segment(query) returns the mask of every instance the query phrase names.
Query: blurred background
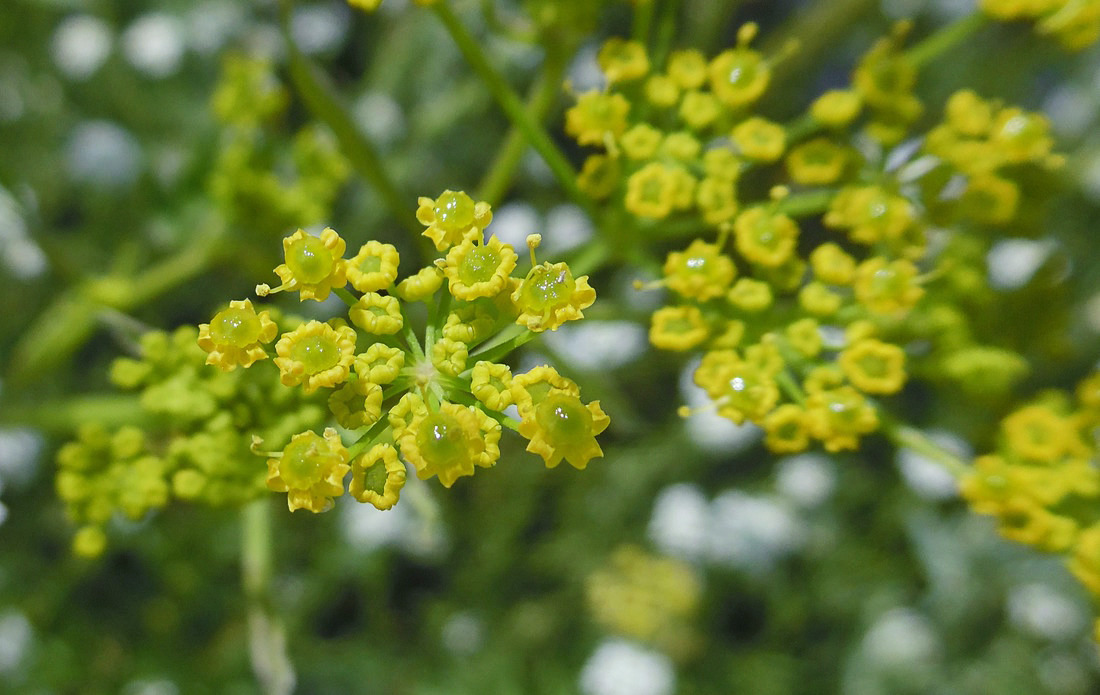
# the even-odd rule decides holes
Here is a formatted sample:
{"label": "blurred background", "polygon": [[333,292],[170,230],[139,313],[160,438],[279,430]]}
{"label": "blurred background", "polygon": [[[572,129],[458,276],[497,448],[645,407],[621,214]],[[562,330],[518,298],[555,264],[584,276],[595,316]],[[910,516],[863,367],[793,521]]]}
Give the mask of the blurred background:
{"label": "blurred background", "polygon": [[[989,521],[967,512],[951,477],[926,458],[872,438],[859,454],[776,457],[763,448],[759,430],[703,415],[680,419],[674,407],[706,400],[690,383],[691,365],[647,345],[648,314],[661,297],[633,292],[634,269],[609,267],[592,276],[600,298],[585,320],[531,343],[519,364],[552,363],[600,401],[614,422],[589,470],[547,469],[514,438],[504,437],[501,464],[448,490],[411,479],[397,508],[384,513],[344,498],[326,515],[289,514],[273,494],[273,611],[286,623],[286,649],[301,693],[564,693],[652,695],[730,693],[1090,693],[1100,688],[1100,671],[1087,596],[1058,561],[999,539]],[[180,504],[136,522],[112,521],[110,547],[95,561],[71,555],[72,528],[53,489],[54,456],[81,422],[126,414],[104,406],[110,360],[132,350],[135,331],[203,322],[227,299],[247,296],[280,260],[280,238],[298,227],[333,226],[354,246],[371,239],[387,240],[415,259],[415,244],[288,84],[286,47],[272,1],[7,0],[0,8],[0,450],[0,693],[262,693],[250,666],[248,616],[240,577],[241,513]],[[947,94],[963,86],[1047,114],[1069,161],[1029,229],[990,250],[990,283],[1006,311],[988,317],[983,329],[1033,360],[1033,384],[1068,386],[1096,357],[1100,323],[1100,266],[1094,264],[1100,192],[1100,51],[1066,53],[1021,25],[993,25],[924,70],[918,89],[933,120]],[[294,5],[289,28],[301,52],[322,68],[361,132],[374,142],[411,213],[417,196],[477,187],[509,125],[431,13],[399,0],[368,16],[338,1]],[[897,18],[912,17],[918,37],[973,11],[969,0],[681,1],[673,44],[714,54],[734,42],[737,25],[756,20],[765,52],[799,37],[802,50],[782,62],[761,112],[779,121],[800,113],[821,90],[845,85],[854,62]],[[526,91],[556,53],[576,91],[599,83],[595,52],[605,37],[630,33],[629,2],[459,1],[454,7],[511,82]],[[492,232],[513,243],[538,230],[550,255],[575,253],[597,231],[581,209],[565,201],[540,159],[528,152],[496,206]],[[964,457],[989,445],[994,405],[911,388],[900,411]],[[218,88],[251,78],[271,105],[261,122],[244,124]],[[578,164],[583,155],[561,132],[564,90],[545,108],[547,128]],[[266,67],[233,71],[245,57]]]}

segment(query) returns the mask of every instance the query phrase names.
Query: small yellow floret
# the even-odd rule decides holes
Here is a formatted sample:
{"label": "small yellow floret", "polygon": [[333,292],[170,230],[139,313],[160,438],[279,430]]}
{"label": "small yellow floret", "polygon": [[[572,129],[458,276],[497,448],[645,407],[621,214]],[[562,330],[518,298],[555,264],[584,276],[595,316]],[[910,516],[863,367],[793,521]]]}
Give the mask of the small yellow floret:
{"label": "small yellow floret", "polygon": [[451,248],[442,266],[443,271],[448,280],[449,292],[457,299],[469,301],[479,298],[492,297],[509,288],[509,280],[519,258],[510,244],[504,244],[494,235],[485,244],[475,244],[475,239],[467,239],[460,244]]}
{"label": "small yellow floret", "polygon": [[348,282],[359,292],[375,292],[390,288],[398,275],[399,254],[394,246],[372,240],[361,246],[357,255],[346,261]]}
{"label": "small yellow floret", "polygon": [[391,444],[381,443],[375,445],[365,453],[355,458],[351,465],[351,478],[348,493],[359,502],[370,504],[380,510],[389,510],[397,503],[407,475],[405,465],[399,460],[396,449]]}
{"label": "small yellow floret", "polygon": [[574,278],[567,264],[545,262],[534,267],[512,293],[511,298],[521,312],[515,322],[535,332],[555,330],[567,321],[583,318],[582,310],[594,304],[596,296],[595,290],[588,285],[588,275]]}
{"label": "small yellow floret", "polygon": [[320,387],[335,387],[347,379],[354,357],[356,334],[354,329],[345,325],[334,326],[314,320],[303,324],[293,331],[282,335],[276,345],[277,356],[273,361],[279,369],[282,383],[287,386],[302,385],[307,395]]}
{"label": "small yellow floret", "polygon": [[325,428],[323,437],[309,431],[294,435],[281,454],[268,459],[267,487],[276,492],[287,492],[289,510],[305,509],[317,513],[327,511],[333,507],[333,498],[344,493],[343,479],[350,469],[348,464],[349,452],[343,445],[336,430],[332,428]]}
{"label": "small yellow floret", "polygon": [[301,300],[310,299],[321,301],[327,298],[332,290],[342,288],[347,284],[345,262],[342,257],[346,248],[346,242],[332,228],[325,228],[317,238],[300,229],[290,236],[283,239],[285,262],[274,269],[283,284],[267,292],[298,291]]}
{"label": "small yellow floret", "polygon": [[224,371],[230,371],[239,366],[248,367],[255,362],[268,357],[262,345],[271,342],[278,333],[278,327],[271,319],[268,311],[256,312],[249,299],[231,301],[228,308],[216,314],[209,324],[200,324],[197,342],[200,348],[207,352],[206,364],[216,365]]}
{"label": "small yellow floret", "polygon": [[422,234],[432,240],[437,251],[444,251],[468,238],[479,237],[492,220],[491,206],[485,202],[474,202],[466,192],[446,190],[437,198],[419,197],[416,214],[417,220],[428,228]]}
{"label": "small yellow floret", "polygon": [[474,474],[475,466],[492,467],[499,457],[500,424],[475,407],[443,402],[437,411],[420,411],[414,413],[398,442],[403,457],[416,468],[417,475],[421,480],[436,476],[444,487],[450,488],[457,478]]}
{"label": "small yellow floret", "polygon": [[403,324],[403,319],[398,299],[390,295],[383,295],[373,292],[367,292],[359,298],[356,304],[349,309],[348,315],[353,324],[369,333],[377,335],[391,335],[401,331]]}

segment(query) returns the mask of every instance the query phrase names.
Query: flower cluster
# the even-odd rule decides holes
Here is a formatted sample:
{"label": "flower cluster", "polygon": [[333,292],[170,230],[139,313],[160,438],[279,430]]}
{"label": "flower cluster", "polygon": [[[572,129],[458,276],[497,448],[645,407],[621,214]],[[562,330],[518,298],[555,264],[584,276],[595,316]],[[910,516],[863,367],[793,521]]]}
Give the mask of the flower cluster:
{"label": "flower cluster", "polygon": [[1037,401],[1016,409],[1001,421],[998,451],[978,457],[960,483],[961,493],[976,512],[993,516],[1003,537],[1064,556],[1071,571],[1096,597],[1100,598],[1100,524],[1093,510],[1100,495],[1100,471],[1097,467],[1097,436],[1100,432],[1100,372],[1095,372],[1079,383],[1074,398],[1063,392],[1046,392]]}
{"label": "flower cluster", "polygon": [[[466,193],[447,190],[435,199],[420,197],[416,216],[426,227],[424,234],[443,256],[398,281],[400,256],[395,246],[370,240],[348,259],[345,239],[329,228],[314,236],[301,230],[283,240],[284,262],[274,269],[281,284],[256,286],[259,297],[295,291],[301,300],[322,301],[334,293],[348,305],[343,317],[284,325],[282,334],[267,310],[258,311],[249,300],[235,301],[200,328],[199,345],[208,353],[207,362],[228,373],[271,357],[283,386],[300,387],[303,394],[326,393],[329,414],[341,428],[354,434],[354,443],[346,447],[338,429],[298,432],[281,451],[268,451],[267,487],[288,494],[288,508],[324,512],[345,490],[345,478],[350,473],[350,493],[355,499],[385,510],[396,504],[407,474],[401,458],[423,479],[436,477],[444,487],[498,461],[502,425],[515,430],[529,440],[528,450],[541,456],[550,468],[564,460],[580,470],[603,452],[595,439],[610,423],[597,402],[583,403],[577,385],[546,365],[515,376],[507,364],[496,361],[538,333],[581,318],[596,297],[585,276],[575,276],[567,264],[535,261],[539,235],[528,237],[532,265],[523,277],[514,276],[520,258],[513,248],[485,232],[493,217],[488,203],[474,202]],[[418,334],[418,303],[428,304],[422,339]],[[518,408],[518,421],[503,412],[512,404]]]}
{"label": "flower cluster", "polygon": [[[581,144],[597,146],[579,177],[583,190],[633,219],[635,232],[655,243],[682,230],[700,235],[683,248],[665,254],[661,277],[647,286],[667,288],[672,302],[653,313],[649,339],[660,349],[704,352],[694,377],[719,414],[737,423],[749,421],[762,426],[773,452],[798,452],[817,442],[830,451],[854,449],[882,424],[879,399],[898,393],[921,362],[913,360],[912,344],[934,344],[921,358],[943,371],[963,348],[996,352],[972,342],[964,316],[952,341],[945,340],[938,311],[954,304],[959,295],[981,296],[985,288],[984,247],[967,235],[968,225],[1009,222],[1016,214],[1014,176],[1024,167],[1057,165],[1043,117],[981,99],[971,91],[950,98],[943,121],[923,138],[903,143],[924,107],[913,93],[918,71],[901,47],[909,26],[901,23],[857,63],[848,89],[830,90],[812,102],[804,115],[785,126],[752,113],[754,105],[767,91],[772,60],[748,47],[757,29],[748,24],[739,31],[737,46],[709,60],[695,51],[673,52],[663,69],[652,64],[640,44],[612,38],[598,54],[609,87],[581,95],[567,116],[566,130]],[[1007,352],[998,373],[985,376],[1009,384],[1021,374]],[[968,380],[975,372],[955,358],[956,380]],[[937,246],[929,244],[929,228],[952,221],[953,230],[937,229]],[[768,198],[754,200],[741,191],[770,190]],[[999,207],[988,203],[1003,194]]]}
{"label": "flower cluster", "polygon": [[[56,488],[71,521],[80,526],[74,539],[74,551],[83,556],[96,556],[106,547],[108,522],[119,512],[134,521],[168,505],[173,499],[216,506],[238,506],[265,493],[263,470],[250,464],[250,436],[258,436],[269,442],[286,442],[295,431],[320,424],[324,411],[318,403],[281,387],[275,375],[258,370],[226,372],[204,368],[204,363],[232,360],[249,365],[258,357],[245,343],[259,343],[271,324],[268,312],[256,318],[246,300],[224,310],[198,337],[193,327],[183,327],[170,334],[151,330],[140,339],[140,358],[117,358],[110,377],[120,388],[137,392],[135,404],[143,415],[139,426],[131,425],[112,430],[100,425],[85,425],[75,440],[59,449]],[[211,345],[209,353],[198,346]]]}
{"label": "flower cluster", "polygon": [[1100,37],[1100,7],[1093,0],[1033,0],[1029,1],[1013,0],[981,0],[979,5],[981,10],[988,15],[999,20],[1033,20],[1039,34],[1052,35],[1068,50],[1080,50],[1096,42]]}

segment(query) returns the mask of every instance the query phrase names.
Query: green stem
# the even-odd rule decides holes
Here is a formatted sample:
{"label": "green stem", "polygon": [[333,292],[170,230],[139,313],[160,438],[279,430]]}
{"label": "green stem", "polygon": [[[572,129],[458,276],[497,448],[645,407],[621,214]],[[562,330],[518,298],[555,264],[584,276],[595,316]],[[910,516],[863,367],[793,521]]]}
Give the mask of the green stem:
{"label": "green stem", "polygon": [[830,54],[838,42],[840,35],[848,33],[862,14],[872,11],[878,0],[820,0],[790,15],[791,19],[776,30],[768,33],[767,38],[761,42],[761,51],[768,56],[782,55],[794,41],[799,50],[772,64],[772,84],[779,84],[791,76],[797,76],[807,67],[821,61],[821,56]]}
{"label": "green stem", "polygon": [[405,309],[405,303],[399,303],[402,316],[402,334],[407,347],[417,361],[423,359],[425,354],[412,327],[408,313]]}
{"label": "green stem", "polygon": [[941,28],[908,50],[904,54],[906,61],[914,67],[919,68],[933,60],[969,37],[987,22],[987,17],[978,11]]}
{"label": "green stem", "polygon": [[358,304],[358,299],[345,288],[338,288],[333,291],[349,308],[354,307]]}
{"label": "green stem", "polygon": [[648,41],[653,19],[655,1],[634,3],[634,10],[631,35],[632,39],[646,45]]}
{"label": "green stem", "polygon": [[525,328],[521,333],[508,339],[488,347],[474,354],[470,355],[470,359],[475,359],[479,361],[487,361],[492,362],[508,354],[519,347],[534,339],[538,334]]}
{"label": "green stem", "polygon": [[279,0],[279,24],[288,51],[290,76],[303,102],[314,117],[323,122],[331,129],[345,154],[365,180],[373,187],[392,216],[417,240],[424,229],[417,221],[412,211],[411,198],[402,194],[388,174],[380,156],[370,141],[361,133],[333,88],[319,72],[299,50],[293,40],[290,29],[292,0]]}
{"label": "green stem", "polygon": [[792,194],[777,203],[777,211],[792,217],[800,217],[822,213],[827,210],[832,201],[836,197],[837,191],[833,189],[823,189]]}
{"label": "green stem", "polygon": [[957,479],[967,474],[971,468],[962,459],[941,447],[919,430],[902,424],[879,413],[883,432],[896,446],[912,450],[940,464]]}
{"label": "green stem", "polygon": [[[677,10],[679,5],[679,0],[665,0],[658,21],[656,33],[650,55],[653,65],[664,65],[671,46],[676,27]],[[657,0],[650,0],[651,4]]]}
{"label": "green stem", "polygon": [[[513,175],[520,163],[528,144],[523,131],[518,126],[513,125],[505,141],[478,186],[478,200],[484,201],[495,207],[503,197],[512,183]],[[531,120],[537,122],[542,122],[560,89],[566,66],[566,56],[556,44],[547,48],[547,55],[540,74],[532,88],[529,95],[526,110]]]}
{"label": "green stem", "polygon": [[110,428],[131,424],[141,427],[144,423],[151,425],[150,414],[142,408],[137,396],[130,394],[101,394],[103,395],[70,396],[58,401],[38,401],[34,403],[20,403],[7,399],[4,403],[5,407],[0,414],[0,424],[32,426],[51,434],[68,434],[74,431],[83,423],[97,423]]}
{"label": "green stem", "polygon": [[794,402],[801,406],[805,404],[805,395],[801,388],[792,376],[788,370],[784,369],[778,372],[775,376],[775,380],[783,392]]}
{"label": "green stem", "polygon": [[247,505],[242,512],[242,536],[241,561],[242,583],[248,610],[249,644],[252,667],[263,692],[267,695],[288,695],[295,689],[296,675],[287,653],[285,631],[280,620],[273,614],[270,585],[272,570],[272,542],[270,500],[266,496]]}
{"label": "green stem", "polygon": [[375,441],[385,430],[389,424],[389,420],[384,414],[380,419],[373,424],[354,444],[348,448],[349,456],[349,460],[353,459],[368,448],[373,445]]}
{"label": "green stem", "polygon": [[575,170],[541,125],[531,117],[518,96],[503,77],[492,65],[480,44],[459,20],[445,0],[438,0],[432,8],[473,70],[479,75],[488,90],[509,119],[524,135],[530,144],[541,156],[558,182],[572,200],[587,211],[591,206],[589,199],[582,193],[577,184]]}

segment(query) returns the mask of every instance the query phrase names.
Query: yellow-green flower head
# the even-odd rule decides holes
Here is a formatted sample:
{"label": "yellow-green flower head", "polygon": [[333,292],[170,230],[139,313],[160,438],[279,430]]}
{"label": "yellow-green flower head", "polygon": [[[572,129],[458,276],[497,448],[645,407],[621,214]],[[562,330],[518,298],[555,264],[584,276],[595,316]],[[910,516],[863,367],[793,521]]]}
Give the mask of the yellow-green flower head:
{"label": "yellow-green flower head", "polygon": [[806,422],[805,411],[798,405],[788,403],[779,406],[765,417],[762,423],[765,433],[765,444],[771,452],[779,454],[788,454],[801,452],[808,448],[810,439]]}
{"label": "yellow-green flower head", "polygon": [[343,479],[350,470],[348,450],[344,447],[336,430],[332,428],[326,428],[322,437],[311,431],[303,432],[293,436],[280,455],[268,459],[267,487],[273,491],[288,493],[288,506],[290,510],[306,509],[319,514],[330,509],[334,506],[333,498],[344,493]]}
{"label": "yellow-green flower head", "polygon": [[418,478],[425,479],[436,476],[444,487],[450,488],[457,478],[474,474],[475,466],[492,467],[499,457],[500,424],[475,407],[443,402],[437,411],[422,411],[415,413],[398,442],[402,456],[415,467]]}
{"label": "yellow-green flower head", "polygon": [[819,324],[816,319],[807,317],[790,323],[784,331],[786,338],[790,345],[803,356],[809,358],[816,357],[822,350],[822,341]]}
{"label": "yellow-green flower head", "polygon": [[293,331],[282,335],[276,345],[277,356],[273,361],[280,370],[281,382],[287,386],[302,385],[306,394],[313,393],[319,387],[334,387],[344,382],[348,377],[355,353],[356,333],[354,329],[345,325],[334,326],[314,320],[303,324]]}
{"label": "yellow-green flower head", "polygon": [[811,281],[801,288],[798,295],[799,306],[808,313],[814,316],[824,318],[832,316],[840,309],[843,303],[843,297],[834,292],[821,282]]}
{"label": "yellow-green flower head", "polygon": [[419,415],[426,415],[430,412],[422,397],[413,391],[405,393],[389,411],[387,417],[395,442],[399,442],[401,438],[407,431],[414,418]]}
{"label": "yellow-green flower head", "polygon": [[272,320],[268,311],[256,312],[249,299],[231,301],[228,308],[217,313],[209,324],[199,324],[198,345],[208,353],[205,363],[215,365],[224,371],[230,371],[239,366],[248,367],[256,361],[266,359],[267,355],[262,345],[271,342],[278,333],[278,327]]}
{"label": "yellow-green flower head", "polygon": [[773,295],[771,287],[768,283],[750,278],[745,277],[739,279],[728,292],[726,297],[730,304],[743,311],[750,313],[756,313],[764,310],[771,306],[773,301]]}
{"label": "yellow-green flower head", "polygon": [[855,259],[836,244],[831,242],[827,242],[817,247],[810,255],[810,264],[815,277],[822,282],[833,285],[848,285],[854,280],[856,265]]}
{"label": "yellow-green flower head", "polygon": [[587,157],[578,176],[578,188],[594,200],[602,200],[610,196],[617,186],[621,175],[621,166],[618,158],[612,157],[602,154],[594,154]]}
{"label": "yellow-green flower head", "polygon": [[467,239],[460,244],[451,248],[442,267],[444,273],[448,280],[450,293],[457,299],[471,301],[478,298],[495,296],[509,287],[510,276],[516,265],[518,257],[511,244],[504,244],[494,235],[485,244],[475,243],[475,239]]}
{"label": "yellow-green flower head", "polygon": [[701,130],[716,122],[722,112],[722,106],[718,99],[709,92],[691,90],[685,93],[680,105],[679,116],[692,129]]}
{"label": "yellow-green flower head", "polygon": [[773,162],[779,159],[782,155],[786,146],[786,133],[781,125],[760,117],[754,116],[746,119],[733,128],[731,138],[743,156],[752,160],[764,162]]}
{"label": "yellow-green flower head", "polygon": [[896,315],[907,313],[924,295],[924,289],[918,284],[918,270],[912,263],[903,259],[889,261],[881,257],[873,257],[861,263],[857,268],[853,286],[856,300],[870,311],[877,314]]}
{"label": "yellow-green flower head", "polygon": [[996,115],[990,132],[990,142],[1007,163],[1042,162],[1050,156],[1053,145],[1049,122],[1042,114],[1025,111],[1016,107],[1001,109]]}
{"label": "yellow-green flower head", "polygon": [[807,427],[811,435],[822,442],[827,451],[857,450],[860,437],[876,430],[879,422],[876,412],[861,393],[850,386],[840,386],[836,388],[817,390],[810,392],[805,403]]}
{"label": "yellow-green flower head", "polygon": [[966,189],[959,201],[959,213],[981,223],[997,225],[1009,223],[1016,216],[1020,194],[1018,186],[1010,180],[988,173],[972,175],[967,182]]}
{"label": "yellow-green flower head", "polygon": [[375,292],[367,292],[360,297],[356,304],[349,309],[349,317],[353,324],[369,333],[377,335],[391,335],[401,331],[403,323],[399,300],[391,295],[382,295]]}
{"label": "yellow-green flower head", "polygon": [[715,57],[709,64],[708,74],[711,90],[718,98],[728,106],[735,109],[751,105],[761,97],[769,84],[771,71],[761,54],[742,45],[737,48],[727,50]]}
{"label": "yellow-green flower head", "polygon": [[394,382],[405,362],[405,353],[398,348],[388,346],[382,343],[374,343],[363,353],[356,355],[354,359],[354,368],[359,378],[380,385],[384,385]]}
{"label": "yellow-green flower head", "polygon": [[899,346],[872,338],[857,341],[841,352],[838,358],[838,362],[851,384],[865,393],[886,395],[898,392],[904,385],[906,378],[904,352]]}
{"label": "yellow-green flower head", "polygon": [[593,90],[579,96],[575,105],[568,109],[565,115],[565,132],[576,139],[579,144],[603,146],[608,142],[608,138],[615,140],[624,133],[627,127],[627,118],[631,104],[619,93],[604,93]]}
{"label": "yellow-green flower head", "polygon": [[436,199],[421,196],[418,200],[417,219],[428,228],[422,233],[433,241],[437,251],[444,251],[470,237],[480,237],[484,229],[491,222],[492,214],[490,205],[485,202],[475,203],[466,192],[446,190]]}
{"label": "yellow-green flower head", "polygon": [[897,240],[903,237],[915,221],[915,211],[911,203],[904,197],[890,193],[879,186],[851,186],[843,188],[832,201],[829,209],[822,219],[830,227],[847,229],[849,237],[856,242],[870,245],[885,240]]}
{"label": "yellow-green flower head", "polygon": [[431,349],[430,358],[433,367],[441,373],[452,376],[456,376],[465,370],[468,357],[468,349],[467,344],[444,337],[435,342]]}
{"label": "yellow-green flower head", "polygon": [[624,205],[628,211],[637,216],[650,219],[661,219],[668,216],[672,211],[676,202],[676,189],[677,183],[672,167],[659,162],[651,162],[632,173],[627,182],[627,191],[624,197]]}
{"label": "yellow-green flower head", "polygon": [[667,74],[684,90],[694,90],[700,88],[706,82],[708,74],[708,64],[704,54],[695,49],[673,51],[669,58],[667,66]]}
{"label": "yellow-green flower head", "polygon": [[321,301],[328,297],[332,289],[339,289],[346,285],[346,266],[342,257],[346,248],[346,242],[331,228],[325,228],[319,237],[315,237],[300,229],[290,236],[283,239],[285,262],[274,269],[282,281],[280,286],[271,290],[262,285],[256,289],[262,297],[270,292],[299,290],[300,300],[310,299]]}
{"label": "yellow-green flower head", "polygon": [[331,394],[328,400],[328,408],[342,428],[353,430],[373,425],[381,416],[381,409],[383,394],[381,386],[365,379],[359,378],[346,383]]}
{"label": "yellow-green flower head", "polygon": [[361,246],[357,254],[346,262],[346,272],[348,281],[358,292],[376,292],[390,288],[396,279],[398,272],[399,254],[393,245],[372,240]]}
{"label": "yellow-green flower head", "polygon": [[1061,416],[1046,405],[1030,405],[1017,410],[1003,420],[1002,429],[1008,450],[1017,456],[1031,461],[1050,464],[1058,462],[1065,456],[1088,456],[1088,451],[1078,435],[1076,426],[1072,419]]}
{"label": "yellow-green flower head", "polygon": [[682,131],[678,131],[667,134],[660,146],[660,154],[670,158],[686,162],[696,160],[701,150],[701,144],[692,134]]}
{"label": "yellow-green flower head", "polygon": [[793,182],[809,186],[834,183],[842,177],[849,162],[849,151],[826,138],[815,138],[792,149],[786,159],[786,168]]}
{"label": "yellow-green flower head", "polygon": [[1076,521],[1069,517],[1054,513],[1042,507],[1032,500],[1021,498],[1014,498],[1005,504],[998,517],[998,532],[1009,540],[1034,546],[1042,550],[1053,552],[1065,551],[1071,547],[1079,531],[1079,527]]}
{"label": "yellow-green flower head", "polygon": [[716,147],[706,151],[702,157],[704,170],[706,177],[734,181],[740,177],[742,162],[732,150],[726,147]]}
{"label": "yellow-green flower head", "polygon": [[771,268],[780,266],[790,259],[795,250],[799,234],[799,228],[791,218],[781,213],[773,213],[764,206],[756,206],[742,212],[734,221],[735,245],[740,254],[747,260],[753,263]]}
{"label": "yellow-green flower head", "polygon": [[559,374],[554,368],[543,364],[524,373],[513,376],[511,388],[513,400],[521,414],[532,410],[551,390],[565,391],[578,397],[580,393],[579,387],[571,380]]}
{"label": "yellow-green flower head", "polygon": [[565,262],[553,263],[545,262],[534,266],[510,297],[521,312],[515,322],[535,332],[555,330],[565,322],[583,318],[582,310],[592,305],[596,297],[595,290],[588,285],[588,275],[575,278]]}
{"label": "yellow-green flower head", "polygon": [[646,160],[655,155],[661,143],[663,136],[663,132],[646,123],[639,123],[628,130],[623,134],[619,141],[622,151],[628,158],[636,160]]}
{"label": "yellow-green flower head", "polygon": [[352,460],[349,494],[359,502],[368,503],[380,510],[390,510],[397,502],[407,476],[405,465],[399,460],[396,449],[388,443],[375,444],[370,450]]}
{"label": "yellow-green flower head", "polygon": [[695,193],[696,205],[703,216],[704,221],[708,224],[718,226],[731,220],[737,212],[738,206],[734,181],[720,178],[706,177],[700,181]]}
{"label": "yellow-green flower head", "polygon": [[993,106],[990,102],[983,99],[972,90],[964,89],[953,93],[948,99],[944,107],[946,123],[957,133],[968,137],[977,138],[985,137],[992,128],[994,112]]}
{"label": "yellow-green flower head", "polygon": [[693,306],[680,306],[678,307],[663,307],[654,312],[649,333],[650,343],[661,349],[676,351],[687,351],[699,345],[709,336],[709,330],[700,310]]}
{"label": "yellow-green flower head", "polygon": [[684,297],[704,301],[724,295],[735,277],[736,269],[731,259],[720,251],[716,245],[696,239],[683,251],[670,252],[663,267],[665,283],[669,288]]}
{"label": "yellow-green flower head", "polygon": [[422,268],[415,274],[402,280],[395,289],[397,295],[402,299],[409,302],[426,301],[442,286],[444,276],[442,271],[432,264]]}
{"label": "yellow-green flower head", "polygon": [[879,39],[863,57],[852,75],[852,84],[864,102],[875,112],[875,116],[890,124],[908,125],[921,114],[922,104],[913,94],[918,71],[901,50],[901,45],[910,25],[906,23],[899,23],[895,28],[892,36]]}
{"label": "yellow-green flower head", "polygon": [[513,378],[510,370],[507,365],[485,361],[478,361],[471,372],[471,393],[482,403],[489,408],[496,411],[502,411],[514,402],[512,387]]}
{"label": "yellow-green flower head", "polygon": [[759,364],[742,358],[733,350],[719,350],[706,353],[694,374],[694,382],[704,389],[716,406],[718,414],[739,425],[748,419],[758,423],[775,407],[779,399],[778,388],[771,374]]}
{"label": "yellow-green flower head", "polygon": [[598,400],[585,405],[572,390],[552,388],[539,399],[530,401],[520,412],[523,417],[517,431],[529,441],[527,451],[540,455],[548,468],[554,468],[564,459],[579,470],[583,470],[591,458],[602,457],[603,453],[595,437],[607,428],[610,418],[601,410]]}
{"label": "yellow-green flower head", "polygon": [[858,116],[862,107],[862,98],[858,92],[850,90],[829,90],[817,98],[811,105],[810,112],[812,118],[823,125],[835,128],[841,128],[850,125]]}
{"label": "yellow-green flower head", "polygon": [[597,57],[597,62],[610,84],[638,79],[646,75],[649,70],[649,61],[644,47],[640,42],[627,40],[617,37],[612,37],[605,42],[599,51]]}
{"label": "yellow-green flower head", "polygon": [[680,98],[680,88],[677,82],[671,76],[660,74],[650,75],[644,84],[645,99],[653,106],[664,108],[674,106]]}

